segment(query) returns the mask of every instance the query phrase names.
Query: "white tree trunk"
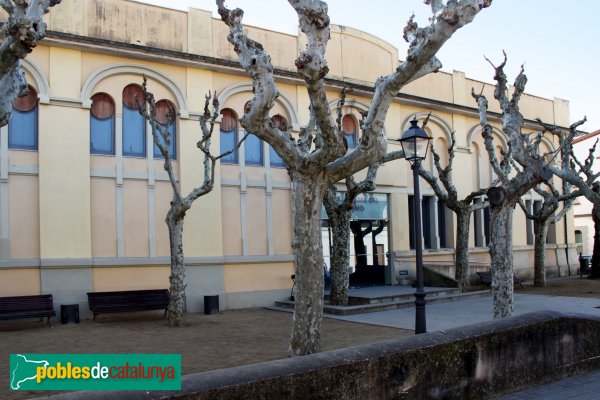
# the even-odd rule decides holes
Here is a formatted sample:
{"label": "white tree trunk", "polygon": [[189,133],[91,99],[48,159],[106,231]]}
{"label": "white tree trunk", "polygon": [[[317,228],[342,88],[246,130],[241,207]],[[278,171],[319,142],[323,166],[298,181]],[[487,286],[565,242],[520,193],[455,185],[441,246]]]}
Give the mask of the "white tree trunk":
{"label": "white tree trunk", "polygon": [[470,216],[471,212],[469,207],[465,208],[457,208],[455,212],[457,219],[455,255],[455,276],[461,291],[470,286],[469,248]]}
{"label": "white tree trunk", "polygon": [[335,217],[330,216],[329,220],[331,225],[333,242],[330,261],[331,269],[331,286],[329,298],[329,303],[333,305],[344,306],[348,304],[349,273],[350,243],[350,221],[352,210],[348,211],[341,211],[336,213]]}
{"label": "white tree trunk", "polygon": [[594,232],[595,230],[594,240],[592,260],[590,279],[600,279],[600,204],[594,204],[592,213],[594,224]]}
{"label": "white tree trunk", "polygon": [[545,257],[545,246],[548,229],[548,219],[544,220],[534,220],[534,285],[537,287],[544,287],[546,284]]}
{"label": "white tree trunk", "polygon": [[292,334],[288,352],[292,356],[310,354],[320,351],[321,322],[323,310],[323,290],[324,286],[323,259],[321,240],[321,220],[320,216],[325,187],[324,181],[314,176],[306,176],[298,171],[291,171],[292,187],[292,206],[293,234],[292,241],[295,259],[296,289]]}
{"label": "white tree trunk", "polygon": [[186,286],[185,281],[185,270],[183,246],[183,232],[184,222],[183,218],[179,218],[174,216],[173,208],[171,208],[167,216],[166,220],[169,230],[171,257],[171,273],[169,278],[170,284],[169,295],[170,293],[170,300],[168,308],[169,326],[181,326],[185,303],[185,297],[184,295]]}
{"label": "white tree trunk", "polygon": [[514,271],[513,267],[512,228],[513,206],[504,204],[503,206],[491,206],[491,238],[490,247],[492,278],[493,310],[494,319],[504,318],[512,315],[513,311],[513,277]]}

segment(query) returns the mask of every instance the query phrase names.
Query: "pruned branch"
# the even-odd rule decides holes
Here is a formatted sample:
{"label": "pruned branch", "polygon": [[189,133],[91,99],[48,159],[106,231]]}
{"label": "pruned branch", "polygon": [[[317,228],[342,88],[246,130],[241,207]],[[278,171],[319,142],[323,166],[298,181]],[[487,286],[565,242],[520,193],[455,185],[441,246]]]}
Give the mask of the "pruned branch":
{"label": "pruned branch", "polygon": [[164,168],[168,175],[173,192],[174,198],[180,203],[182,198],[177,180],[173,170],[169,149],[171,140],[168,128],[160,125],[156,119],[156,102],[153,94],[147,90],[147,78],[143,75],[142,91],[143,99],[135,98],[139,112],[150,125],[152,134],[153,142],[159,149],[164,159]]}
{"label": "pruned branch", "polygon": [[484,143],[489,157],[490,164],[498,177],[504,184],[509,180],[505,170],[501,166],[493,146],[493,129],[487,118],[488,102],[486,98],[483,94],[477,94],[472,87],[472,97],[477,101],[480,121],[480,125],[482,126],[482,135],[484,139]]}
{"label": "pruned branch", "polygon": [[27,83],[19,61],[24,59],[46,35],[46,24],[43,18],[52,6],[59,4],[61,0],[43,0],[17,1],[1,0],[0,5],[8,14],[8,20],[3,24],[0,34],[3,39],[0,45],[0,127],[7,124],[11,114],[13,101],[18,97],[26,94]]}
{"label": "pruned branch", "polygon": [[329,70],[325,56],[327,45],[330,35],[328,8],[326,3],[316,0],[309,1],[289,0],[290,5],[294,8],[298,16],[300,29],[307,36],[308,42],[305,50],[301,52],[295,63],[298,71],[304,78],[313,109],[315,119],[323,140],[323,146],[309,155],[309,161],[323,165],[341,156],[346,152],[342,136],[336,126],[329,109],[323,78],[328,74]]}
{"label": "pruned branch", "polygon": [[277,125],[270,120],[269,113],[278,94],[273,75],[273,67],[270,60],[270,56],[265,52],[261,44],[248,38],[244,32],[242,21],[244,12],[240,9],[229,10],[224,4],[224,0],[216,0],[218,11],[222,19],[230,29],[229,40],[238,56],[240,64],[252,78],[254,97],[249,103],[249,107],[242,117],[240,123],[247,132],[251,132],[261,139],[269,143],[282,158],[288,166],[293,165],[301,161],[302,155],[297,146],[290,138],[289,134],[279,129]]}
{"label": "pruned branch", "polygon": [[359,145],[353,151],[329,164],[325,167],[333,183],[347,175],[349,164],[357,171],[366,167],[375,159],[382,158],[386,151],[387,141],[383,133],[384,122],[392,100],[403,86],[415,79],[440,68],[441,64],[435,55],[440,48],[452,35],[459,28],[472,21],[479,11],[491,4],[490,0],[465,0],[448,2],[431,24],[421,29],[412,18],[405,29],[405,39],[411,42],[406,59],[392,74],[378,79],[375,86],[375,92],[364,122],[363,134]]}

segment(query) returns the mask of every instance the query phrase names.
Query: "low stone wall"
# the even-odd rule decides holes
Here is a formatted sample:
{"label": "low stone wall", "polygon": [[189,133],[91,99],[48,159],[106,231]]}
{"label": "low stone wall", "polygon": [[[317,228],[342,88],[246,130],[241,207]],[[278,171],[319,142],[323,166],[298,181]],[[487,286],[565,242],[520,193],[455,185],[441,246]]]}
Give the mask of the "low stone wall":
{"label": "low stone wall", "polygon": [[55,396],[52,400],[85,399],[275,399],[484,399],[582,372],[600,368],[600,318],[594,316],[543,311],[506,319],[434,333],[364,345],[306,356],[184,376],[180,392],[81,392]]}

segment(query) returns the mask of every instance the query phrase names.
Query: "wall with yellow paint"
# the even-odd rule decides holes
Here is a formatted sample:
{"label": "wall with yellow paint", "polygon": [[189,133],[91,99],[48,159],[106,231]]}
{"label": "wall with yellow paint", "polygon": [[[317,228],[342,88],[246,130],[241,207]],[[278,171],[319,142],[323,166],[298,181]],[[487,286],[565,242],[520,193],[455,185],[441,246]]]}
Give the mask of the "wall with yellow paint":
{"label": "wall with yellow paint", "polygon": [[129,267],[105,267],[92,269],[93,283],[93,291],[143,290],[146,289],[160,289],[169,287],[168,278],[170,272],[168,267],[144,266],[133,266]]}
{"label": "wall with yellow paint", "polygon": [[47,122],[39,125],[39,176],[40,230],[40,252],[42,258],[87,258],[91,257],[90,196],[90,176],[89,137],[87,132],[88,114],[83,110],[65,107],[40,107],[39,120]]}
{"label": "wall with yellow paint", "polygon": [[39,269],[29,268],[20,268],[16,269],[0,269],[0,296],[19,296],[45,294],[41,290],[40,273]]}
{"label": "wall with yellow paint", "polygon": [[290,277],[293,272],[293,266],[289,263],[271,263],[267,264],[231,264],[224,267],[225,292],[238,292],[268,290],[291,288],[292,284]]}

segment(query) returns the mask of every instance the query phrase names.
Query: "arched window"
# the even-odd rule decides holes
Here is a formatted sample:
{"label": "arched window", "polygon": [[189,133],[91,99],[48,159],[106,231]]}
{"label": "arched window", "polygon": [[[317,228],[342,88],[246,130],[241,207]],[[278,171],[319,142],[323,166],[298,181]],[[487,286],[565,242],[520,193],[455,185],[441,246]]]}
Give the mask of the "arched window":
{"label": "arched window", "polygon": [[[252,133],[249,132],[249,134],[244,143],[244,150],[245,164],[248,165],[260,166],[264,165],[263,159],[262,142],[259,138]],[[245,113],[249,111],[250,103],[251,102],[247,102],[244,107],[244,111]]]}
{"label": "arched window", "polygon": [[[279,156],[271,146],[269,146],[270,166],[275,167],[285,167],[285,164],[281,157]],[[288,127],[287,122],[285,118],[279,114],[278,114],[273,117],[273,121],[277,124],[278,128],[283,131],[287,131]]]}
{"label": "arched window", "polygon": [[108,95],[104,93],[98,93],[91,97],[92,105],[90,111],[90,154],[102,154],[115,155],[114,138],[115,108],[113,99]]}
{"label": "arched window", "polygon": [[583,235],[581,230],[575,230],[575,241],[577,248],[577,253],[580,254],[583,252]]}
{"label": "arched window", "polygon": [[351,115],[345,115],[342,119],[342,129],[343,133],[348,145],[348,148],[351,149],[356,146],[356,136],[357,128],[355,118]]}
{"label": "arched window", "polygon": [[[161,100],[156,103],[156,114],[155,121],[159,123],[162,129],[168,129],[170,136],[169,154],[171,159],[176,159],[176,154],[175,150],[176,142],[176,116],[175,107],[167,100]],[[157,145],[154,143],[154,158],[164,158]],[[164,140],[159,133],[159,139],[164,145]]]}
{"label": "arched window", "polygon": [[144,101],[143,94],[140,85],[130,84],[123,91],[123,120],[122,124],[123,150],[123,155],[137,157],[145,157],[146,153],[146,122],[143,116],[139,115],[138,104]]}
{"label": "arched window", "polygon": [[[220,129],[220,155],[232,149],[238,143],[237,124],[238,120],[236,114],[230,109],[225,109],[221,111],[222,119]],[[236,151],[222,158],[220,162],[232,164],[238,163],[238,152]]]}
{"label": "arched window", "polygon": [[14,149],[37,150],[38,146],[38,97],[35,89],[30,86],[28,88],[28,94],[15,100],[13,104],[11,117],[8,126],[8,147]]}

